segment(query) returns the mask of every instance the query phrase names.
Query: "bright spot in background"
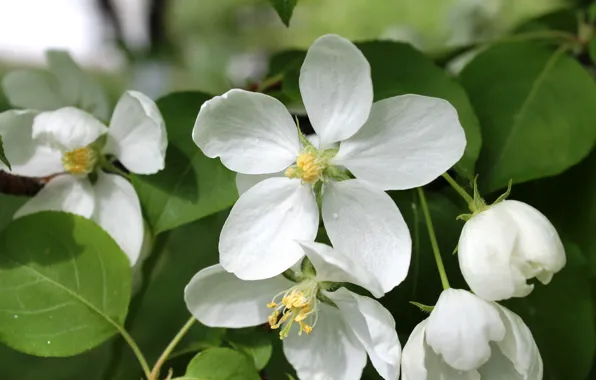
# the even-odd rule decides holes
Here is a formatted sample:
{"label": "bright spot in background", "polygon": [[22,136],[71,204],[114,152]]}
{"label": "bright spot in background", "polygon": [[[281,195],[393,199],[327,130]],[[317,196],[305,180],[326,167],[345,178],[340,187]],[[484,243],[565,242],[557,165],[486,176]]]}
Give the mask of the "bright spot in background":
{"label": "bright spot in background", "polygon": [[26,63],[39,65],[44,63],[44,51],[51,48],[68,50],[75,59],[82,65],[105,69],[114,69],[122,65],[122,56],[108,39],[111,34],[94,0],[0,0],[0,59],[17,63]]}

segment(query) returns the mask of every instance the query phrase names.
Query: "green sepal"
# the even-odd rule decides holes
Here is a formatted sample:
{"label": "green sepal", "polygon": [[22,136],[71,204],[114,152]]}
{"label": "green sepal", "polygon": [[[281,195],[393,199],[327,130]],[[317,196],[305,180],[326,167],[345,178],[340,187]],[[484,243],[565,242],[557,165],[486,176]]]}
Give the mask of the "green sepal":
{"label": "green sepal", "polygon": [[506,192],[499,196],[495,202],[491,204],[491,206],[495,205],[503,201],[510,195],[512,186],[512,179],[510,179],[508,185]]}
{"label": "green sepal", "polygon": [[453,255],[457,254],[459,247],[459,245],[457,244],[454,249],[452,253],[452,255]]}
{"label": "green sepal", "polygon": [[426,313],[430,313],[434,310],[434,306],[430,306],[419,303],[414,301],[410,301],[409,303],[417,307],[422,311]]}
{"label": "green sepal", "polygon": [[316,276],[316,270],[309,258],[305,256],[302,261],[301,264],[301,272],[303,277],[308,278],[312,278]]}

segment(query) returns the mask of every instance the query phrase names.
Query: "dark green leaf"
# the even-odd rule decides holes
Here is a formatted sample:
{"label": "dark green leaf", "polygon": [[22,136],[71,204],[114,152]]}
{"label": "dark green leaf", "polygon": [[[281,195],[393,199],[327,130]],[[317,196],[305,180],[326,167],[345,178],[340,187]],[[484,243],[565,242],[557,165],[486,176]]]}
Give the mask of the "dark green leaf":
{"label": "dark green leaf", "polygon": [[278,14],[283,23],[288,27],[295,7],[297,3],[297,0],[269,0],[271,4]]}
{"label": "dark green leaf", "polygon": [[[457,109],[459,117],[466,134],[467,144],[464,155],[456,167],[459,173],[470,179],[475,175],[474,166],[480,150],[481,144],[480,126],[465,91],[457,81],[450,77],[430,59],[407,44],[392,42],[373,41],[356,44],[370,63],[375,101],[403,94],[417,94],[442,98],[447,100]],[[284,60],[279,57],[275,67],[284,67],[283,63],[289,68],[283,78],[283,90],[292,99],[300,99],[298,83],[299,74],[299,68],[297,64],[297,53],[294,51],[286,56]],[[303,52],[301,63],[305,56]]]}
{"label": "dark green leaf", "polygon": [[594,305],[591,300],[590,285],[586,268],[585,261],[577,247],[566,245],[566,250],[568,261],[567,265],[562,271],[555,275],[551,283],[547,287],[538,283],[530,295],[524,298],[510,300],[504,304],[521,316],[532,332],[543,359],[545,370],[544,380],[587,379],[593,363],[594,356],[596,352],[596,341]]}
{"label": "dark green leaf", "polygon": [[9,195],[0,193],[0,230],[2,229],[11,222],[15,213],[29,198],[25,197]]}
{"label": "dark green leaf", "polygon": [[[218,236],[227,216],[226,212],[216,214],[178,228],[159,237],[156,250],[146,263],[144,277],[152,279],[133,302],[127,324],[128,330],[141,348],[149,362],[154,362],[190,316],[183,298],[184,288],[195,274],[203,268],[218,263]],[[134,357],[128,348],[124,346],[124,342],[120,342],[122,354],[114,365],[113,372],[108,378],[112,380],[125,380],[136,379],[142,376]],[[190,348],[186,344],[199,346],[203,337],[203,348],[220,342],[221,329],[211,329],[196,323],[189,333],[190,337],[179,349]],[[168,367],[167,363],[164,369],[164,374]]]}
{"label": "dark green leaf", "polygon": [[0,161],[6,165],[10,170],[11,168],[10,164],[5,154],[3,144],[2,136],[0,136]]}
{"label": "dark green leaf", "polygon": [[259,380],[261,379],[250,358],[244,354],[228,348],[212,348],[200,353],[192,359],[188,366],[184,379],[193,380]]}
{"label": "dark green leaf", "polygon": [[227,331],[226,341],[236,349],[244,353],[253,359],[256,369],[260,371],[265,367],[271,358],[272,350],[272,337],[278,338],[277,334],[272,334],[266,329],[260,326],[259,327],[244,329],[232,329]]}
{"label": "dark green leaf", "polygon": [[540,16],[534,19],[528,21],[516,28],[515,33],[529,33],[533,32],[554,30],[558,31],[562,31],[574,34],[577,33],[578,27],[577,11],[572,8],[563,8]]}
{"label": "dark green leaf", "polygon": [[593,64],[596,64],[596,38],[591,39],[588,46],[588,52]]}
{"label": "dark green leaf", "polygon": [[109,235],[94,223],[84,218],[70,214],[57,212],[43,212],[16,219],[0,233],[0,339],[8,345],[22,352],[40,356],[71,356],[95,347],[117,333],[126,316],[130,294],[131,273],[127,257]]}
{"label": "dark green leaf", "polygon": [[201,105],[212,96],[196,92],[170,94],[156,102],[165,120],[169,139],[165,169],[152,176],[133,176],[133,183],[137,191],[146,216],[156,234],[199,219],[230,207],[238,197],[235,182],[235,174],[224,167],[218,159],[207,158],[193,142],[191,136],[194,123]]}
{"label": "dark green leaf", "polygon": [[580,64],[560,50],[554,51],[548,47],[527,42],[496,45],[484,51],[465,67],[461,75],[462,81],[471,99],[481,123],[484,144],[478,163],[479,180],[484,191],[493,191],[506,187],[510,179],[517,183],[560,173],[588,155],[596,140],[596,129],[593,124],[596,119],[596,86],[593,80]]}

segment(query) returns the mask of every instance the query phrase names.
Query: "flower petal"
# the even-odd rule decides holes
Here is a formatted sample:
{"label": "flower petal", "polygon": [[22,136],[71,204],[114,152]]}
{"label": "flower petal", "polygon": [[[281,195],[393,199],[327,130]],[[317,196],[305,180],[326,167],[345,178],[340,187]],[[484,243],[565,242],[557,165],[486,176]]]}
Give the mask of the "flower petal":
{"label": "flower petal", "polygon": [[377,277],[386,293],[403,281],[407,275],[411,256],[411,240],[408,228],[398,208],[388,195],[378,188],[359,180],[347,180],[326,185],[324,189],[322,207],[323,220],[330,239],[337,251],[349,257],[355,262],[366,269]]}
{"label": "flower petal", "polygon": [[298,336],[294,330],[283,342],[283,348],[285,355],[290,363],[295,369],[299,379],[327,379],[360,380],[366,361],[366,352],[343,319],[340,310],[322,303],[319,308],[319,315],[317,323],[311,334]]}
{"label": "flower petal", "polygon": [[373,99],[373,89],[369,63],[359,49],[348,40],[336,35],[326,35],[317,39],[309,49],[300,72],[299,85],[303,101],[312,125],[320,139],[322,146],[345,139],[353,135],[366,121],[369,115]]}
{"label": "flower petal", "polygon": [[366,350],[374,367],[382,378],[388,380],[393,380],[398,378],[400,370],[401,346],[395,328],[395,321],[389,311],[377,301],[351,292],[343,287],[326,295],[335,302],[349,327]]}
{"label": "flower petal", "polygon": [[316,276],[319,281],[346,282],[361,286],[368,290],[376,297],[381,297],[385,294],[381,285],[373,274],[354,262],[348,257],[335,250],[331,247],[327,245],[315,242],[299,242],[311,262],[316,270]]}
{"label": "flower petal", "polygon": [[[32,138],[32,130],[33,120],[37,113],[30,111],[24,111],[10,110],[0,114],[0,134],[3,140],[3,146],[6,156],[11,164],[11,173],[22,176],[33,177],[44,177],[63,172],[64,170],[61,160],[62,154],[58,151],[42,144]],[[0,168],[8,170],[7,166],[0,162]]]}
{"label": "flower petal", "polygon": [[253,281],[242,281],[234,275],[225,271],[221,265],[217,264],[203,269],[196,274],[185,288],[184,297],[188,309],[198,321],[207,326],[212,327],[238,328],[254,326],[265,323],[272,311],[266,305],[271,302],[275,295],[291,287],[292,283],[281,276],[277,276],[270,279]]}
{"label": "flower petal", "polygon": [[296,160],[300,147],[296,126],[293,121],[291,116],[283,104],[274,98],[263,94],[234,89],[221,96],[217,96],[202,105],[193,130],[193,140],[206,156],[213,158],[220,157],[223,164],[231,170],[246,174],[263,174],[277,172],[287,167]]}
{"label": "flower petal", "polygon": [[467,283],[473,292],[484,299],[493,301],[507,299],[513,296],[522,297],[530,293],[534,285],[527,285],[525,276],[512,264],[512,255],[514,251],[517,237],[517,231],[515,222],[504,209],[497,205],[479,213],[471,218],[464,226],[458,243],[458,256],[460,268]]}
{"label": "flower petal", "polygon": [[88,218],[92,216],[95,207],[93,187],[88,179],[79,179],[69,175],[60,175],[50,180],[40,192],[24,204],[15,214],[14,218],[18,218],[23,216],[41,211],[61,211],[68,212]]}
{"label": "flower petal", "polygon": [[132,185],[124,178],[118,175],[104,173],[100,171],[95,185],[96,203],[95,211],[92,219],[98,223],[101,227],[109,233],[127,255],[130,261],[131,266],[135,264],[140,254],[144,234],[143,221],[139,199]]}
{"label": "flower petal", "polygon": [[425,341],[425,330],[428,319],[425,319],[417,325],[411,333],[403,349],[402,355],[401,366],[402,380],[425,380],[428,378],[428,374],[425,363],[427,352]]}
{"label": "flower petal", "polygon": [[492,207],[496,209],[504,208],[515,222],[518,231],[514,255],[520,255],[519,259],[534,265],[538,265],[545,271],[538,274],[543,274],[547,273],[551,274],[546,276],[535,276],[542,281],[541,278],[549,280],[543,282],[548,283],[552,277],[553,273],[560,271],[566,264],[566,257],[564,247],[556,230],[547,218],[535,208],[525,203],[513,200],[506,200]]}
{"label": "flower petal", "polygon": [[62,97],[58,80],[49,73],[37,70],[16,70],[8,73],[2,80],[2,88],[12,106],[26,109],[48,111],[71,105]]}
{"label": "flower petal", "polygon": [[535,376],[531,377],[525,377],[517,371],[513,363],[503,353],[496,343],[493,342],[490,344],[491,348],[491,357],[485,364],[478,368],[478,372],[482,379],[504,379],[511,380],[542,379],[542,376],[538,377]]}
{"label": "flower petal", "polygon": [[520,317],[508,309],[500,305],[495,303],[495,305],[499,311],[506,330],[506,334],[504,339],[496,343],[504,356],[513,363],[516,371],[522,375],[520,379],[542,379],[543,373],[543,364],[539,350],[529,329]]}
{"label": "flower petal", "polygon": [[274,177],[284,177],[284,171],[279,171],[281,172],[262,174],[253,175],[247,174],[237,173],[236,178],[236,185],[239,195],[241,195],[260,182],[266,179]]}
{"label": "flower petal", "polygon": [[108,139],[104,152],[114,154],[127,169],[134,173],[141,174],[153,174],[164,168],[167,143],[167,135],[164,121],[155,103],[143,94],[135,91],[127,91],[120,99],[115,108],[108,131]]}
{"label": "flower petal", "polygon": [[254,280],[270,278],[280,274],[304,256],[304,251],[295,240],[313,241],[317,233],[319,220],[318,209],[311,187],[302,185],[300,180],[284,178],[269,178],[259,183],[242,195],[232,209],[221,232],[219,246],[221,264],[228,271],[245,280]]}
{"label": "flower petal", "polygon": [[458,119],[457,111],[450,103],[442,99],[417,95],[403,95],[382,100],[373,104],[369,119],[355,135],[341,143],[339,152],[332,162],[346,167],[359,179],[368,181],[386,190],[408,189],[425,185],[435,179],[459,161],[463,154],[466,144],[465,133]]}
{"label": "flower petal", "polygon": [[37,115],[34,119],[32,133],[33,138],[58,149],[69,151],[89,145],[102,135],[107,132],[107,128],[98,120],[95,117],[88,113],[73,107],[66,107],[54,111],[44,112]]}
{"label": "flower petal", "polygon": [[426,342],[436,353],[441,355],[444,361],[451,367],[460,371],[468,371],[476,369],[488,361],[491,355],[490,341],[499,341],[503,339],[506,331],[497,308],[491,303],[487,302],[467,291],[456,289],[447,289],[442,292],[437,303],[428,320],[426,331]]}

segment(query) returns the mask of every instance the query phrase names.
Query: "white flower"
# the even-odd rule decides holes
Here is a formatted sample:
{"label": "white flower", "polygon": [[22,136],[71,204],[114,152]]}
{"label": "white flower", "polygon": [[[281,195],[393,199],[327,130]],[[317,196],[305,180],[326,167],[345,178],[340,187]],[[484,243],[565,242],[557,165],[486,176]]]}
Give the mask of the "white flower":
{"label": "white flower", "polygon": [[541,356],[530,331],[518,315],[494,302],[485,301],[465,290],[448,289],[443,292],[429,318],[418,324],[411,334],[404,348],[402,359],[402,380],[458,379],[465,380],[499,380],[503,379],[542,380],[543,366]]}
{"label": "white flower", "polygon": [[[258,175],[254,178],[238,181],[248,185],[259,182],[243,193],[233,208],[222,230],[219,247],[221,265],[242,279],[251,280],[269,278],[282,272],[302,257],[303,251],[295,241],[314,241],[319,226],[319,210],[315,194],[322,194],[321,211],[326,230],[334,246],[357,263],[378,276],[385,293],[398,284],[407,276],[411,253],[411,240],[407,226],[395,204],[383,190],[412,188],[427,184],[456,163],[464,152],[466,140],[455,109],[445,100],[415,95],[398,96],[372,103],[373,95],[369,64],[361,52],[350,42],[338,36],[328,35],[320,38],[310,47],[301,70],[299,83],[305,107],[318,137],[312,144],[300,137],[291,116],[282,103],[267,95],[239,90],[232,90],[205,103],[201,108],[193,132],[194,141],[208,157],[220,157],[225,166],[243,175]],[[346,169],[357,178],[348,180]]]}
{"label": "white flower", "polygon": [[61,108],[55,111],[37,113],[33,111],[8,111],[0,114],[0,120],[5,152],[12,166],[12,173],[24,176],[51,178],[41,191],[21,207],[15,214],[15,218],[45,210],[54,210],[70,212],[94,220],[113,237],[130,259],[131,265],[135,263],[140,253],[144,232],[142,215],[138,197],[132,185],[123,177],[105,172],[101,169],[113,168],[111,161],[117,159],[131,172],[141,174],[151,174],[163,169],[167,139],[164,122],[155,104],[143,94],[129,90],[122,96],[114,111],[109,128],[90,114],[73,107]]}
{"label": "white flower", "polygon": [[533,207],[519,201],[505,200],[476,214],[466,222],[459,240],[458,254],[461,271],[472,291],[482,298],[495,301],[516,297],[524,297],[532,291],[534,286],[526,283],[527,279],[536,278],[544,284],[548,284],[555,273],[561,270],[566,264],[565,251],[556,230],[546,217]]}
{"label": "white flower", "polygon": [[382,289],[375,276],[327,246],[319,243],[302,243],[309,261],[297,275],[294,283],[281,275],[265,280],[244,281],[225,271],[220,264],[203,269],[195,275],[185,289],[185,300],[190,312],[202,323],[211,327],[241,328],[268,323],[280,331],[285,355],[296,370],[299,378],[306,380],[360,380],[368,355],[373,365],[384,379],[393,380],[398,378],[401,352],[401,348],[395,329],[395,322],[389,312],[379,303],[371,298],[358,295],[344,288],[333,290],[345,282],[351,282],[366,288],[376,295],[383,294]]}

